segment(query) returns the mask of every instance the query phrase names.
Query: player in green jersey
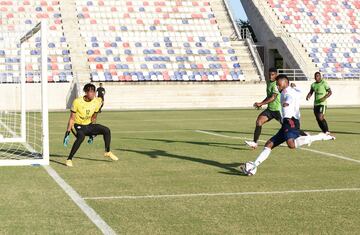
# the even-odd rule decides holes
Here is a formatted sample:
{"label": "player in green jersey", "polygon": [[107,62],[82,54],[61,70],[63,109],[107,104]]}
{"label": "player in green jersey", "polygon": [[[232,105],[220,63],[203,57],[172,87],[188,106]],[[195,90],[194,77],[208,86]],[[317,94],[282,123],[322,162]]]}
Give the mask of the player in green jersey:
{"label": "player in green jersey", "polygon": [[269,77],[266,81],[267,89],[266,88],[267,95],[265,99],[261,102],[256,102],[253,106],[258,109],[262,107],[263,105],[267,105],[267,108],[261,113],[259,115],[256,121],[256,125],[254,133],[253,141],[244,141],[248,146],[254,149],[259,145],[257,143],[261,134],[262,126],[267,122],[274,119],[281,123],[281,111],[280,94],[277,88],[276,82],[277,72],[277,68],[270,68],[269,71]]}
{"label": "player in green jersey", "polygon": [[314,114],[318,123],[319,126],[323,133],[330,134],[327,122],[325,119],[325,115],[327,107],[327,100],[332,94],[332,92],[327,82],[323,79],[322,80],[321,74],[320,72],[316,72],[314,76],[315,77],[315,81],[311,86],[310,92],[308,94],[305,100],[309,100],[313,94],[314,93],[315,93],[314,106]]}

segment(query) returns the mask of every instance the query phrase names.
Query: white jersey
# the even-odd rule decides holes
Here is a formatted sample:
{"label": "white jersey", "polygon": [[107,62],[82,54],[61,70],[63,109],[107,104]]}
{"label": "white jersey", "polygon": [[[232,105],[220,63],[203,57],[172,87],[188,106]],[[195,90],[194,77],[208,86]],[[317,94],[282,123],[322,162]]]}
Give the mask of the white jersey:
{"label": "white jersey", "polygon": [[[300,91],[289,86],[281,92],[281,98],[282,114],[282,118],[291,118],[293,117],[299,120],[300,120],[300,115]],[[289,105],[284,106],[285,103]]]}

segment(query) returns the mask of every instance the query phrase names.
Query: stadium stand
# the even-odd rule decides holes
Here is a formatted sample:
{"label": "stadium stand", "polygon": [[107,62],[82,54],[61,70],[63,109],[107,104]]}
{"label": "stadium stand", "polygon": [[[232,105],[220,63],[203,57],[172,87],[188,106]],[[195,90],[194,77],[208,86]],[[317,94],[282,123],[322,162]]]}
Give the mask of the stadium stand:
{"label": "stadium stand", "polygon": [[[19,44],[13,42],[19,40],[22,35],[36,25],[42,19],[47,19],[49,23],[48,38],[48,53],[49,51],[48,64],[49,73],[48,80],[51,82],[67,82],[71,81],[73,77],[72,72],[72,68],[68,45],[62,30],[62,19],[58,1],[30,0],[22,1],[0,1],[0,78],[2,82],[10,82],[14,79],[19,79]],[[36,82],[40,80],[40,75],[37,61],[40,53],[40,38],[36,38],[36,47],[32,48],[26,48],[26,52],[29,56],[26,65],[27,71],[26,78],[28,82]]]}
{"label": "stadium stand", "polygon": [[[311,60],[319,71],[323,73],[326,78],[360,78],[360,38],[359,34],[360,18],[360,1],[356,0],[343,1],[329,0],[304,0],[300,1],[292,0],[268,0],[263,3],[259,1],[254,1],[261,11],[265,5],[263,16],[265,11],[269,12],[275,16],[280,24],[286,31],[290,38],[294,38],[302,45],[302,49]],[[246,5],[248,1],[243,1]]]}
{"label": "stadium stand", "polygon": [[[245,63],[245,70],[252,72],[257,69],[254,64],[246,66],[247,60],[251,57],[249,49],[243,49],[239,55],[239,48],[248,46],[243,42],[233,43],[230,38],[230,34],[224,35],[222,27],[215,15],[211,1],[206,0],[196,1],[178,1],[162,0],[158,1],[70,0],[66,2],[38,0],[25,0],[23,1],[0,1],[0,46],[0,79],[7,82],[19,76],[19,46],[14,43],[22,35],[42,19],[47,19],[49,23],[48,63],[50,82],[69,82],[82,71],[81,77],[90,77],[92,81],[238,81],[247,79],[242,67]],[[30,56],[27,65],[27,82],[35,82],[39,80],[39,74],[35,59]],[[39,55],[40,42],[38,38],[38,43],[35,48],[28,48],[28,55]],[[87,59],[84,63],[80,63],[84,54]],[[251,78],[258,79],[258,74]]]}
{"label": "stadium stand", "polygon": [[325,1],[296,1],[268,0],[270,6],[281,20],[288,32],[295,36],[299,41],[303,43],[304,48],[308,51],[309,55],[323,73],[325,77],[332,78],[355,78],[360,72],[360,38],[359,34],[360,18],[360,1],[355,0],[345,1],[337,1],[333,0]]}
{"label": "stadium stand", "polygon": [[117,1],[111,0],[105,1],[77,0],[76,2],[81,33],[86,40],[86,46],[92,81],[209,81],[244,80],[242,71],[235,52],[231,45],[229,38],[221,35],[215,16],[208,1],[171,1],[167,0],[153,1]]}

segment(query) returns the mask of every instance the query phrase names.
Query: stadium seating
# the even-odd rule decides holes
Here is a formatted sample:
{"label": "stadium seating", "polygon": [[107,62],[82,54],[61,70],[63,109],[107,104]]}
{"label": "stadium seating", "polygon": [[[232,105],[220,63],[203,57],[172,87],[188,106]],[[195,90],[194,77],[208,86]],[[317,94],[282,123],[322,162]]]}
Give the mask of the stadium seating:
{"label": "stadium seating", "polygon": [[95,0],[76,0],[76,4],[81,34],[85,38],[89,65],[91,72],[92,81],[212,81],[243,80],[243,74],[234,51],[228,38],[221,35],[215,17],[207,0],[195,1],[175,1],[165,0],[153,1],[139,0],[135,1]]}
{"label": "stadium seating", "polygon": [[[19,79],[19,64],[20,60],[19,51],[19,41],[20,37],[33,27],[42,19],[47,19],[48,23],[48,64],[49,73],[48,80],[51,82],[67,82],[73,79],[71,62],[68,45],[64,36],[62,26],[62,19],[58,1],[32,0],[16,1],[0,1],[0,82],[10,82],[15,79]],[[40,58],[40,38],[35,36],[33,47],[27,46],[25,49],[27,55],[26,66],[26,78],[28,82],[37,82],[40,78],[39,65],[38,61]]]}
{"label": "stadium seating", "polygon": [[359,77],[360,71],[360,0],[339,1],[335,0],[304,0],[300,1],[294,0],[267,0],[269,6],[279,19],[291,36],[297,38],[322,73],[329,78],[352,78]]}

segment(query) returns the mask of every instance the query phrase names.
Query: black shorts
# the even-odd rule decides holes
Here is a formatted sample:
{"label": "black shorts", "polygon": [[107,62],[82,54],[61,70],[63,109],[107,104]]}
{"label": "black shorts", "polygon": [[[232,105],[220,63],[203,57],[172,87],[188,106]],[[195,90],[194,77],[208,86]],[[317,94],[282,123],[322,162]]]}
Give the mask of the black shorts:
{"label": "black shorts", "polygon": [[265,116],[267,117],[269,121],[273,119],[275,119],[279,122],[281,123],[282,118],[281,115],[280,111],[272,111],[268,109],[266,109],[258,116]]}
{"label": "black shorts", "polygon": [[315,105],[313,109],[315,115],[319,114],[323,114],[325,115],[327,108],[327,106],[323,105]]}
{"label": "black shorts", "polygon": [[299,128],[300,124],[299,120],[298,120],[294,118],[288,119],[290,118],[287,118],[283,119],[282,127],[281,128],[276,135],[273,136],[270,140],[273,144],[273,148],[277,147],[278,146],[284,142],[290,139],[295,139],[299,137],[300,136],[300,132]]}
{"label": "black shorts", "polygon": [[78,133],[81,132],[86,136],[95,136],[101,134],[105,129],[109,129],[107,127],[99,124],[95,124],[83,125],[74,124],[74,129],[73,127],[72,132],[76,137]]}
{"label": "black shorts", "polygon": [[103,102],[104,100],[104,96],[99,96],[97,97],[102,99]]}

